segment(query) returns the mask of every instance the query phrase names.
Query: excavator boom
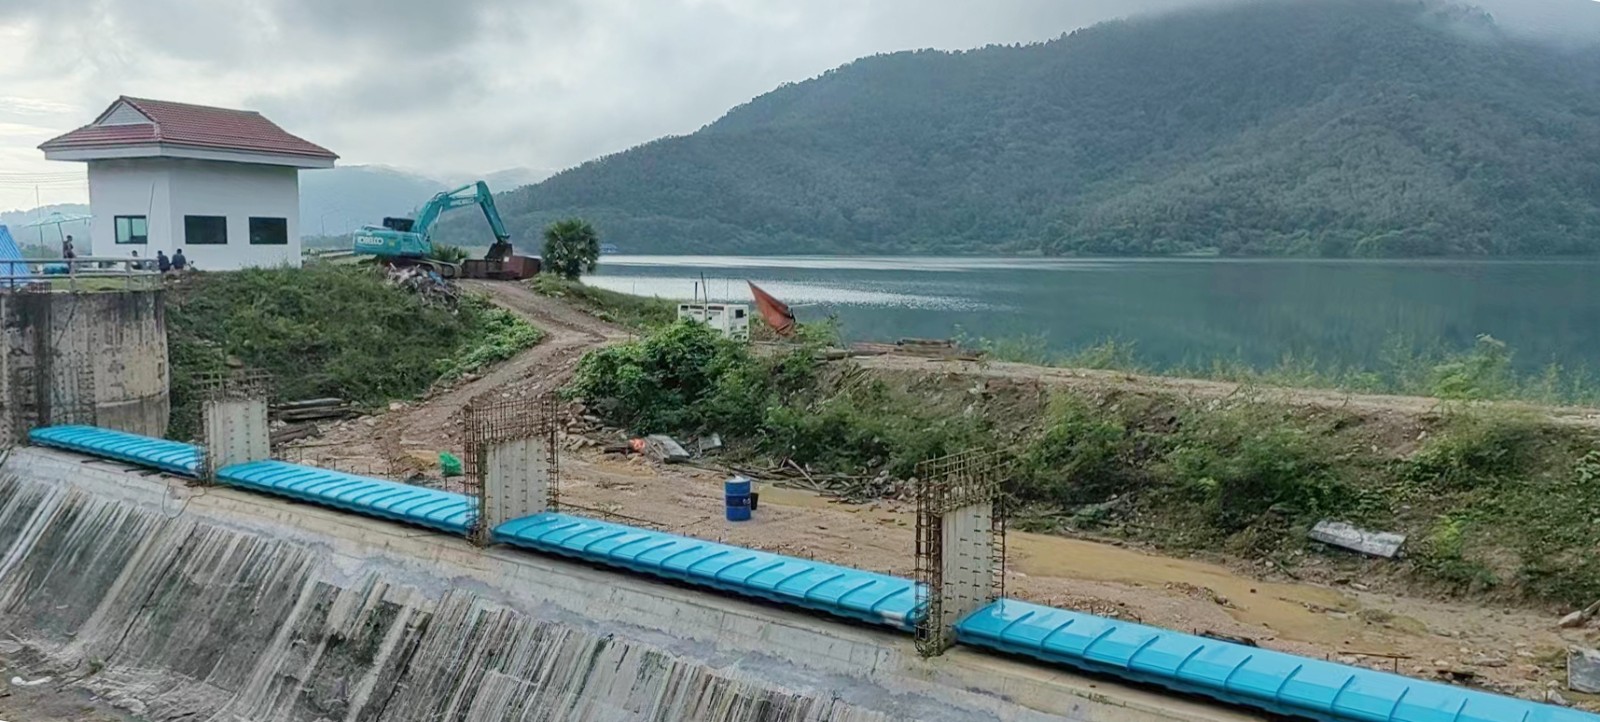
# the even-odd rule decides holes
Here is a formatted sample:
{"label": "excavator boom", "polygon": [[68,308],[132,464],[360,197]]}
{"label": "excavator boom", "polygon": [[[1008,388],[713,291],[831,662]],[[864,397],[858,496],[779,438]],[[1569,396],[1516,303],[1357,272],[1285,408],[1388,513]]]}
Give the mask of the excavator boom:
{"label": "excavator boom", "polygon": [[[493,195],[485,181],[481,180],[449,191],[438,193],[419,210],[415,219],[385,219],[384,226],[365,226],[354,233],[353,248],[354,253],[378,256],[390,264],[422,265],[448,276],[459,275],[490,278],[522,278],[537,272],[539,260],[514,256],[509,233],[495,206]],[[446,211],[472,205],[479,206],[489,224],[495,240],[481,261],[468,261],[460,275],[454,265],[428,260],[433,248],[431,239],[434,226]]]}

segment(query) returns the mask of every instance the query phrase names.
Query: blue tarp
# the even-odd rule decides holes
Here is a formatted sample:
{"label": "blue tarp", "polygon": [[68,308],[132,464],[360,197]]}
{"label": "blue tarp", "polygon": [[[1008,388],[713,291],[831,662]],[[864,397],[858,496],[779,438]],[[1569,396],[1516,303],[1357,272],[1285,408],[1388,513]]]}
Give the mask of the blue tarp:
{"label": "blue tarp", "polygon": [[15,276],[32,276],[26,264],[11,261],[20,261],[24,258],[19,247],[13,238],[7,226],[0,224],[0,288],[24,285],[32,282],[28,280],[14,280],[4,277]]}

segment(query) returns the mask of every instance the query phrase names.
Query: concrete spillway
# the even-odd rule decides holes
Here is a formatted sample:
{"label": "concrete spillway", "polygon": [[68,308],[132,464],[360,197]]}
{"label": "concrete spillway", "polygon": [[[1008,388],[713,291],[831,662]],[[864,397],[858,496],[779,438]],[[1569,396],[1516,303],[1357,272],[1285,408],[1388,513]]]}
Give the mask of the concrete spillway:
{"label": "concrete spillway", "polygon": [[62,666],[96,671],[78,683],[102,694],[137,699],[152,720],[386,720],[967,720],[1236,720],[1250,717],[1206,705],[962,650],[934,660],[919,659],[907,637],[508,549],[479,550],[460,539],[227,489],[190,487],[181,480],[40,448],[14,449],[0,471],[0,626]]}

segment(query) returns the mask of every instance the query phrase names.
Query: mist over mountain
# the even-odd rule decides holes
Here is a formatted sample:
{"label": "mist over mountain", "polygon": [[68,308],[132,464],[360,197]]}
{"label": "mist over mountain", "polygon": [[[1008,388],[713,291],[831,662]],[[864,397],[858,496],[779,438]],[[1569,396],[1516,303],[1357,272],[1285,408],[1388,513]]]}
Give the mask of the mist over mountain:
{"label": "mist over mountain", "polygon": [[[1394,256],[1590,254],[1600,249],[1600,48],[1569,37],[1600,15],[1595,2],[1552,0],[1508,11],[1509,0],[1491,0],[1485,9],[1429,0],[1290,0],[1234,3],[1098,25],[1046,43],[955,52],[915,51],[873,56],[760,96],[690,136],[664,138],[560,172],[542,183],[502,194],[500,206],[515,235],[532,239],[551,220],[578,214],[595,223],[605,238],[631,252],[1164,254],[1208,251],[1244,255]],[[457,243],[479,234],[454,218],[440,232]]]}

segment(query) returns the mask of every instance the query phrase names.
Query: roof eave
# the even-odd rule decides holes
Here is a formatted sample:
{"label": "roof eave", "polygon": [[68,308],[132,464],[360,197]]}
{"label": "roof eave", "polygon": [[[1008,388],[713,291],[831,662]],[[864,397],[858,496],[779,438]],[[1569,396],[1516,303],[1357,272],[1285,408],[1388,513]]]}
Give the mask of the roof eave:
{"label": "roof eave", "polygon": [[48,148],[41,146],[48,160],[75,161],[85,162],[103,160],[168,158],[296,167],[304,169],[334,168],[337,155],[313,155],[244,149],[192,146],[169,143],[150,142],[134,143],[107,143],[59,145]]}

